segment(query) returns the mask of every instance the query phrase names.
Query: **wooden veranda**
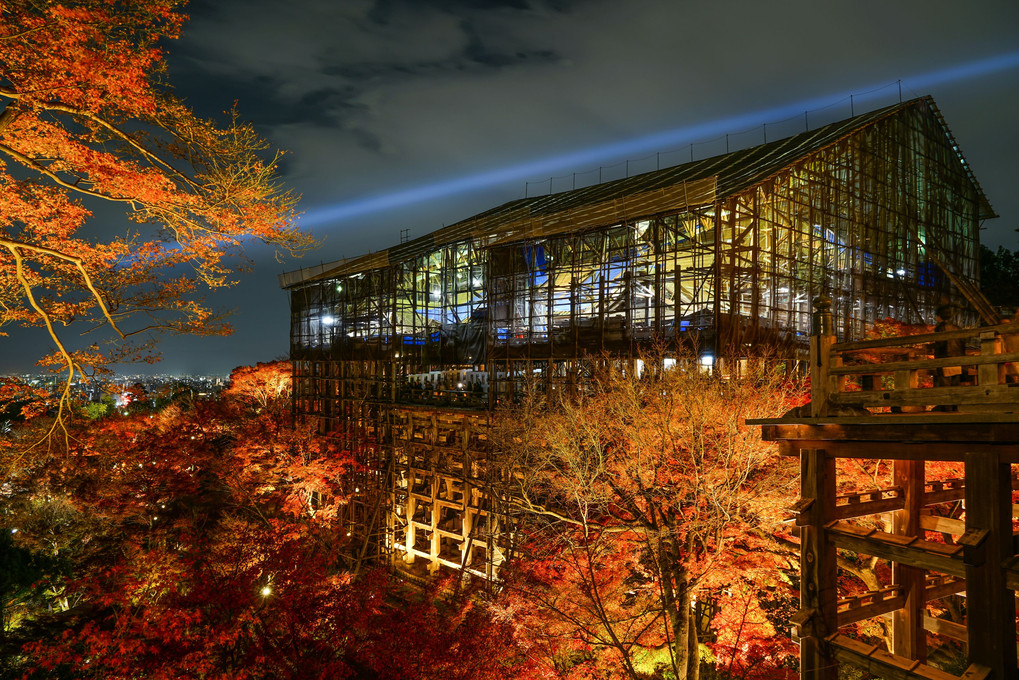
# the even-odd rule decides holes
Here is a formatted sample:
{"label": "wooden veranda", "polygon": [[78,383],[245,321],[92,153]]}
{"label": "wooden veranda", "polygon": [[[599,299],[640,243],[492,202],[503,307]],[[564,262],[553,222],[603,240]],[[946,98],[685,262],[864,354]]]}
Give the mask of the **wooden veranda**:
{"label": "wooden veranda", "polygon": [[[839,343],[833,333],[828,300],[818,302],[811,347],[811,404],[778,419],[759,421],[765,439],[780,442],[782,455],[799,457],[801,464],[801,497],[794,509],[801,545],[801,606],[793,621],[801,646],[801,678],[835,680],[840,664],[851,664],[887,680],[1017,679],[1016,593],[1019,581],[1013,498],[1017,483],[1013,466],[1019,462],[1019,383],[1013,374],[1019,355],[1014,349],[1019,323],[931,334]],[[838,550],[874,557],[890,563],[891,582],[877,591],[840,593]],[[836,470],[839,459],[891,460],[892,486],[845,493]],[[927,664],[928,653],[950,640],[968,654],[968,666],[960,677]],[[851,636],[852,624],[881,616],[891,619],[889,646]],[[928,616],[926,603],[954,596],[965,597],[964,622]],[[933,343],[966,342],[965,353],[931,359]],[[964,474],[946,478],[932,473],[939,461],[960,463]]]}

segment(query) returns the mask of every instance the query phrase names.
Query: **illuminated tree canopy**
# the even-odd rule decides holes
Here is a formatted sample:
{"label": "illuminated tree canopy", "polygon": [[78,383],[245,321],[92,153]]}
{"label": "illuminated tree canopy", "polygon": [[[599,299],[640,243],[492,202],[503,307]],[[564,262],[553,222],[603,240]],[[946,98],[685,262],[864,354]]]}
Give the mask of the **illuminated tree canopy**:
{"label": "illuminated tree canopy", "polygon": [[[44,327],[57,348],[47,363],[67,369],[69,385],[75,374],[96,369],[111,359],[147,356],[153,331],[220,335],[229,329],[201,298],[201,291],[233,283],[236,268],[229,256],[241,253],[245,243],[256,239],[294,253],[305,249],[311,241],[292,226],[296,198],[280,186],[275,172],[279,154],[264,154],[268,146],[233,111],[225,123],[202,119],[191,111],[166,82],[165,45],[180,34],[185,17],[177,0],[72,0],[62,3],[23,0],[3,4],[0,42],[0,326]],[[91,219],[101,204],[119,204],[136,226],[122,232]],[[102,330],[85,350],[64,341],[64,327],[74,327],[83,334]],[[119,342],[112,348],[100,348],[99,339],[111,333]]]}

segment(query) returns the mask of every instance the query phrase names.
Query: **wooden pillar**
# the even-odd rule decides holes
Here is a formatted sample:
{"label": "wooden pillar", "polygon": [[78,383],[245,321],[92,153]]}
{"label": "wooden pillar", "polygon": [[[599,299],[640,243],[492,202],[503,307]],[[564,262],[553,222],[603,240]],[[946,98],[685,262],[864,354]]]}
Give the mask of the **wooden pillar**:
{"label": "wooden pillar", "polygon": [[810,350],[811,364],[810,368],[811,390],[811,418],[827,416],[830,385],[829,374],[831,366],[831,348],[835,341],[833,316],[831,310],[832,303],[829,297],[823,296],[814,301],[815,309],[813,320],[813,332],[810,338]]}
{"label": "wooden pillar", "polygon": [[801,518],[800,529],[801,551],[801,611],[807,614],[806,622],[801,628],[800,652],[801,678],[805,680],[836,680],[838,676],[836,661],[830,653],[823,638],[837,631],[837,578],[835,546],[827,538],[824,525],[833,518],[835,503],[835,460],[822,449],[805,449],[800,451],[801,469],[801,498],[813,501]]}
{"label": "wooden pillar", "polygon": [[[437,469],[433,462],[431,476],[431,491],[430,516],[429,522],[430,530],[428,535],[429,539],[429,563],[427,567],[429,573],[433,575],[437,573],[440,567],[438,560],[441,547],[440,535],[438,531],[439,517],[441,509],[437,501],[439,488],[441,483]],[[433,450],[432,455],[437,455]]]}
{"label": "wooden pillar", "polygon": [[[902,588],[905,598],[905,606],[893,613],[892,640],[892,653],[918,661],[926,661],[926,636],[924,628],[926,570],[897,562],[892,564],[892,582]],[[904,507],[893,515],[892,534],[914,537],[921,535],[920,518],[925,480],[925,461],[895,460],[893,466],[894,484],[902,489]]]}
{"label": "wooden pillar", "polygon": [[[417,509],[417,500],[413,495],[416,482],[416,475],[412,468],[413,460],[409,466],[407,484],[406,520],[405,547],[404,562],[407,564],[413,564],[415,557],[413,551],[415,547],[417,528],[415,524],[415,516]],[[413,434],[409,435],[412,439]],[[409,455],[413,456],[413,452]]]}
{"label": "wooden pillar", "polygon": [[967,619],[970,663],[990,668],[994,680],[1016,680],[1019,676],[1017,668],[1016,621],[1015,593],[1007,587],[1003,562],[1013,556],[1011,485],[1010,464],[1002,463],[995,452],[966,453],[965,461],[966,534],[987,531],[986,535],[971,542],[965,553],[966,561]]}

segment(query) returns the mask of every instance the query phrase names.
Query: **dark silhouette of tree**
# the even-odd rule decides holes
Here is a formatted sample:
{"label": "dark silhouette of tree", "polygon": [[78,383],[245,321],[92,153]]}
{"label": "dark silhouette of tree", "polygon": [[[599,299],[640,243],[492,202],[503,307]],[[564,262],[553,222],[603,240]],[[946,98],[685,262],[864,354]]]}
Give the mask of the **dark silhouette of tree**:
{"label": "dark silhouette of tree", "polygon": [[1014,309],[1019,307],[1019,251],[1011,251],[1001,246],[995,251],[981,244],[980,256],[981,290],[991,304],[995,306]]}

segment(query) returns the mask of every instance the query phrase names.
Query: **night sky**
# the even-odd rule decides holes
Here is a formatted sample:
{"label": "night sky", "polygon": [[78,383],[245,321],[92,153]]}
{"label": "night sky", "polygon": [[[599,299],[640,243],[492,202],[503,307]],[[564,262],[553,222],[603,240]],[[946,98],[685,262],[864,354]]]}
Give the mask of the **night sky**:
{"label": "night sky", "polygon": [[[236,310],[232,338],[163,339],[163,363],[122,371],[225,373],[235,366],[282,356],[288,351],[289,301],[276,282],[278,273],[393,246],[406,228],[412,238],[524,195],[559,191],[596,182],[600,165],[605,180],[639,172],[689,160],[691,142],[697,159],[725,152],[725,134],[732,149],[761,144],[765,122],[769,141],[802,131],[805,108],[811,127],[850,116],[850,93],[857,113],[896,102],[916,96],[932,94],[1000,218],[986,222],[982,240],[990,246],[1019,247],[1019,174],[1015,158],[1019,151],[1019,4],[1013,0],[966,2],[935,0],[817,2],[613,0],[219,0],[192,3],[184,38],[170,46],[170,81],[200,114],[218,116],[234,102],[272,144],[287,151],[284,181],[302,196],[303,225],[324,243],[303,259],[277,263],[265,248],[250,249],[254,267],[235,288],[210,297],[217,307]],[[13,332],[0,359],[0,373],[30,371],[44,336]]]}

